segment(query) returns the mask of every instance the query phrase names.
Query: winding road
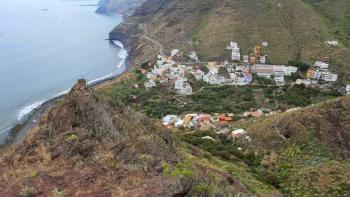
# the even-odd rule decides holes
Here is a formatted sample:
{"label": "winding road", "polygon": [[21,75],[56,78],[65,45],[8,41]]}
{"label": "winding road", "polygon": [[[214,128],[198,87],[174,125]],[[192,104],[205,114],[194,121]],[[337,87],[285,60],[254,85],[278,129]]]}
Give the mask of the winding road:
{"label": "winding road", "polygon": [[144,31],[144,33],[141,37],[153,43],[153,44],[158,46],[159,48],[160,54],[163,55],[164,48],[162,44],[157,40],[154,39],[149,36],[148,37],[148,32],[145,24],[136,23],[126,22],[124,21],[119,24],[135,25],[139,25],[137,26]]}

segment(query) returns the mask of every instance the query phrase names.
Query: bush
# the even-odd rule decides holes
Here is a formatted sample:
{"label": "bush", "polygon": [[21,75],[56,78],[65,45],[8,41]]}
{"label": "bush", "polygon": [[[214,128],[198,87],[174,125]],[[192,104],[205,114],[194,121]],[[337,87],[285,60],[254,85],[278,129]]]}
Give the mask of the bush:
{"label": "bush", "polygon": [[70,142],[74,142],[78,141],[78,136],[74,134],[70,134],[66,139],[66,141]]}
{"label": "bush", "polygon": [[311,66],[307,64],[298,59],[294,60],[291,60],[287,63],[292,66],[298,67],[299,70],[303,72],[306,72],[310,67]]}
{"label": "bush", "polygon": [[65,194],[64,191],[60,191],[57,187],[52,191],[52,197],[64,197]]}
{"label": "bush", "polygon": [[19,196],[24,197],[28,197],[35,196],[37,192],[37,190],[35,188],[26,186],[27,187],[25,187],[20,191]]}

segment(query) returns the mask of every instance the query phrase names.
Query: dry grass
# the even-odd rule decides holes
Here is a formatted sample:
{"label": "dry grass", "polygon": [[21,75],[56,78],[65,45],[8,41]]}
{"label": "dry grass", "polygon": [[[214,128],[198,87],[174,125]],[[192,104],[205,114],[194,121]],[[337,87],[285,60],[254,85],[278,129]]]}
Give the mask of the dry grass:
{"label": "dry grass", "polygon": [[51,154],[47,149],[45,145],[42,142],[38,147],[37,146],[35,151],[42,160],[44,164],[49,164],[51,160],[52,159]]}

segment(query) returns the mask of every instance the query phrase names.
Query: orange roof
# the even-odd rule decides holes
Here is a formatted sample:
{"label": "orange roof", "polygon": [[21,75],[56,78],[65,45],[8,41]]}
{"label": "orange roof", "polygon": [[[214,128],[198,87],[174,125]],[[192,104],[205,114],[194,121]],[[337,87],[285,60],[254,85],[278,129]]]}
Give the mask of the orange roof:
{"label": "orange roof", "polygon": [[227,122],[232,121],[232,118],[225,115],[220,115],[218,116],[219,122]]}

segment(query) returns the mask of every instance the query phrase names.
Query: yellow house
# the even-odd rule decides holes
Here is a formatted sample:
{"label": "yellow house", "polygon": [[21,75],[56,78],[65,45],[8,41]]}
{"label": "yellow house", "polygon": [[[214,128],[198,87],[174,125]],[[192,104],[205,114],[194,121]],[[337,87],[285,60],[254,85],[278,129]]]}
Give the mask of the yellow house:
{"label": "yellow house", "polygon": [[306,73],[306,78],[309,79],[311,78],[314,72],[315,71],[311,68],[309,68]]}
{"label": "yellow house", "polygon": [[256,45],[254,48],[254,53],[256,58],[260,58],[262,50],[262,47],[260,45]]}

